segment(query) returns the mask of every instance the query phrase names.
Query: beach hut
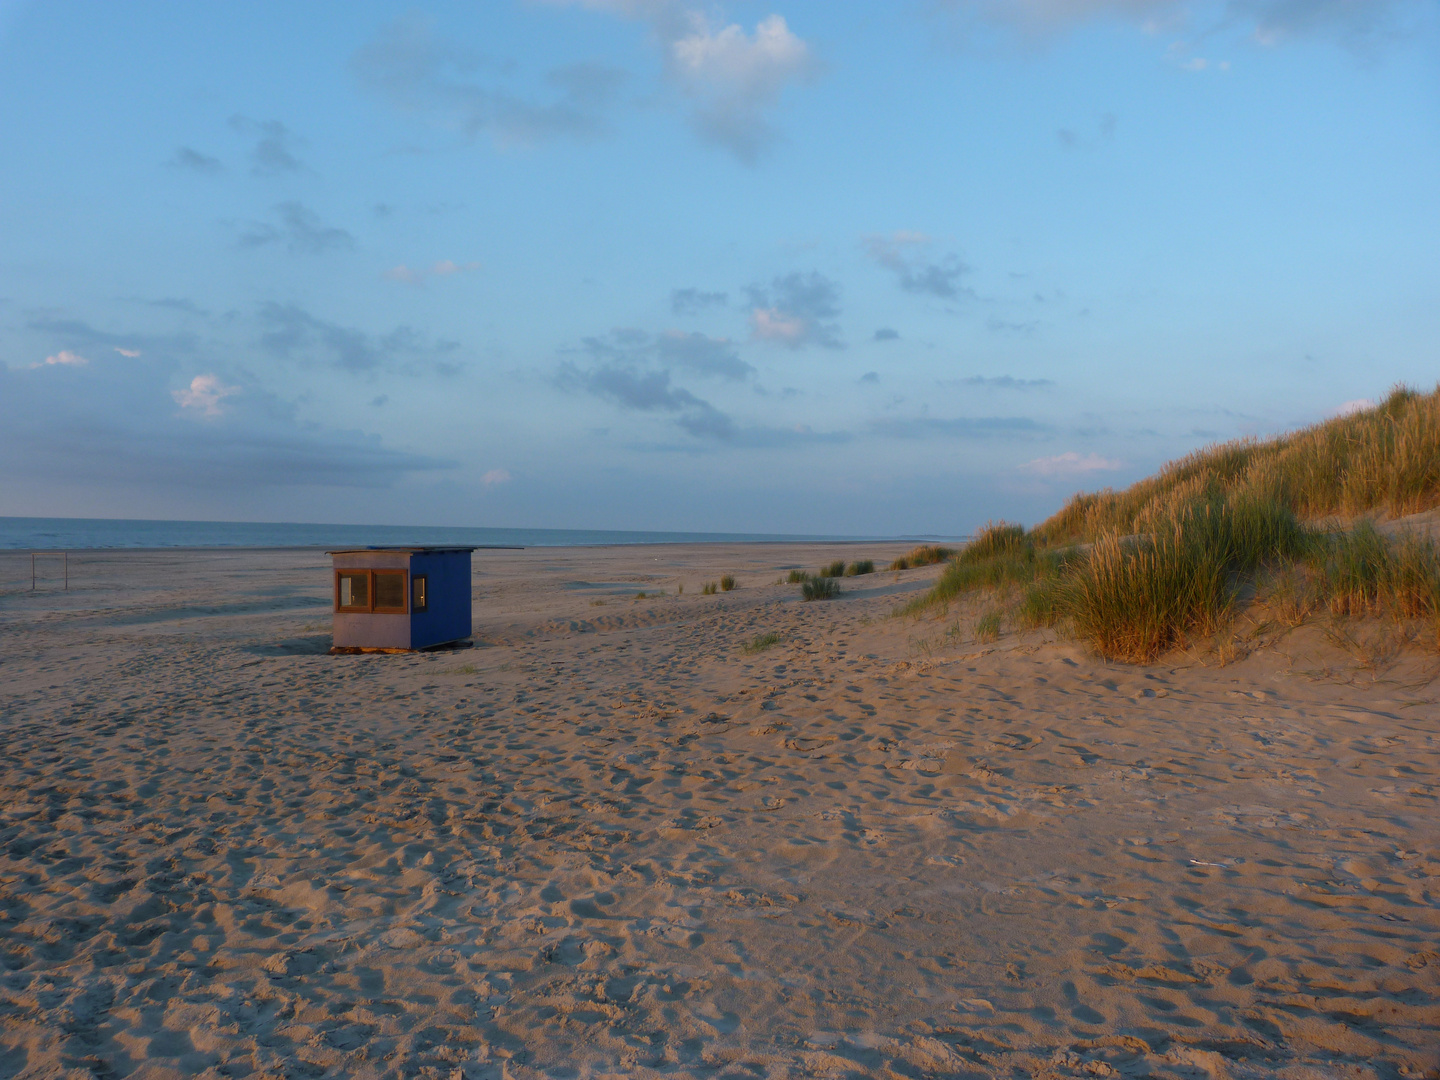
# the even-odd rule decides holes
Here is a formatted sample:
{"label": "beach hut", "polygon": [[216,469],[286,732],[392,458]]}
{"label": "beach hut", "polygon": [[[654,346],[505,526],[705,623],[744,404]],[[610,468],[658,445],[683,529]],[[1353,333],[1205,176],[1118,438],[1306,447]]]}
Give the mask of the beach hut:
{"label": "beach hut", "polygon": [[453,643],[471,636],[471,547],[416,546],[412,547],[367,547],[326,552],[333,559],[333,599],[334,619],[332,652],[415,651]]}

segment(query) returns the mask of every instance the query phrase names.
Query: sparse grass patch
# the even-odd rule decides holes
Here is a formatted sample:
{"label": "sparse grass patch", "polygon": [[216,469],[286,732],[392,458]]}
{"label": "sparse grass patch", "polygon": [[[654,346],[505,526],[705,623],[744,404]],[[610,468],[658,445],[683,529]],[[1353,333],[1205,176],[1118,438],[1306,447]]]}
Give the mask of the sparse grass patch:
{"label": "sparse grass patch", "polygon": [[734,576],[728,574],[721,577],[719,584],[721,591],[731,591],[736,588],[736,580]]}
{"label": "sparse grass patch", "polygon": [[989,643],[997,641],[1001,633],[1002,619],[1000,611],[991,611],[980,617],[975,623],[973,632],[976,642]]}
{"label": "sparse grass patch", "polygon": [[717,591],[717,584],[713,582],[707,582],[702,587],[702,595],[714,595]]}
{"label": "sparse grass patch", "polygon": [[843,576],[845,569],[845,562],[842,558],[820,568],[815,575],[818,578],[834,578]]}
{"label": "sparse grass patch", "polygon": [[782,639],[780,633],[770,632],[755,637],[741,647],[746,654],[755,654],[779,643]]}
{"label": "sparse grass patch", "polygon": [[791,569],[788,575],[787,582],[791,584],[799,584],[809,580],[810,575],[806,571],[798,569]]}
{"label": "sparse grass patch", "polygon": [[866,559],[851,562],[844,570],[844,576],[851,577],[870,574],[874,572],[874,560]]}
{"label": "sparse grass patch", "polygon": [[589,605],[597,607],[602,606],[606,606],[607,601],[603,599],[594,599],[589,602]]}
{"label": "sparse grass patch", "polygon": [[824,576],[805,581],[802,585],[802,596],[804,601],[826,600],[831,599],[838,595],[840,591],[838,584],[832,576]]}

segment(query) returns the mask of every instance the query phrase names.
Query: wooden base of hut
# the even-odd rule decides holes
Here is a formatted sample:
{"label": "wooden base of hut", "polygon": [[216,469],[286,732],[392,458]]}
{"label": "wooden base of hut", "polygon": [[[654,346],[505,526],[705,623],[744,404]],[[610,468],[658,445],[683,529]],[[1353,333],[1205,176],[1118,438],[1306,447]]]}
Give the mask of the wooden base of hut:
{"label": "wooden base of hut", "polygon": [[374,647],[356,647],[332,646],[329,651],[329,655],[388,654],[398,654],[431,652],[472,648],[475,644],[471,641],[463,640],[442,643],[417,649]]}

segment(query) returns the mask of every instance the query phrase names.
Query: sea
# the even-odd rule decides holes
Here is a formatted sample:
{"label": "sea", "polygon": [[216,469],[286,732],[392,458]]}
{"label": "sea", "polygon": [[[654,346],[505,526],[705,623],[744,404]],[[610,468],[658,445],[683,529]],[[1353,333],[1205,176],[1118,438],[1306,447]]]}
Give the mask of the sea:
{"label": "sea", "polygon": [[963,539],[937,536],[874,536],[461,527],[107,519],[0,517],[0,551],[74,551],[90,549],[245,548],[328,548],[396,545],[445,545],[491,547],[559,547],[687,543],[846,542],[911,541],[918,543]]}

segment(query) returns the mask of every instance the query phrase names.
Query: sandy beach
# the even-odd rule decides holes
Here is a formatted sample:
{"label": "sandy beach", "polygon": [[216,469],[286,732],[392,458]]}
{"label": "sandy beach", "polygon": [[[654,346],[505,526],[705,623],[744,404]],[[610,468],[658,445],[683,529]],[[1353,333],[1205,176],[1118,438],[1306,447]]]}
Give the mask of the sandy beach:
{"label": "sandy beach", "polygon": [[[908,544],[629,547],[476,552],[474,648],[423,654],[330,657],[329,559],[315,551],[94,552],[70,558],[71,588],[28,591],[29,559],[0,558],[0,1077],[969,1077],[1440,1077],[1440,688],[1434,644],[1400,649],[1374,626],[1257,626],[1232,654],[1177,653],[1144,668],[1107,663],[1047,630],[975,641],[976,606],[917,621],[890,614],[934,579],[939,567],[845,579],[838,600],[803,604],[785,572],[845,557],[888,562]],[[700,595],[723,572],[738,577],[735,592]],[[772,632],[780,641],[750,653],[745,644]]]}

